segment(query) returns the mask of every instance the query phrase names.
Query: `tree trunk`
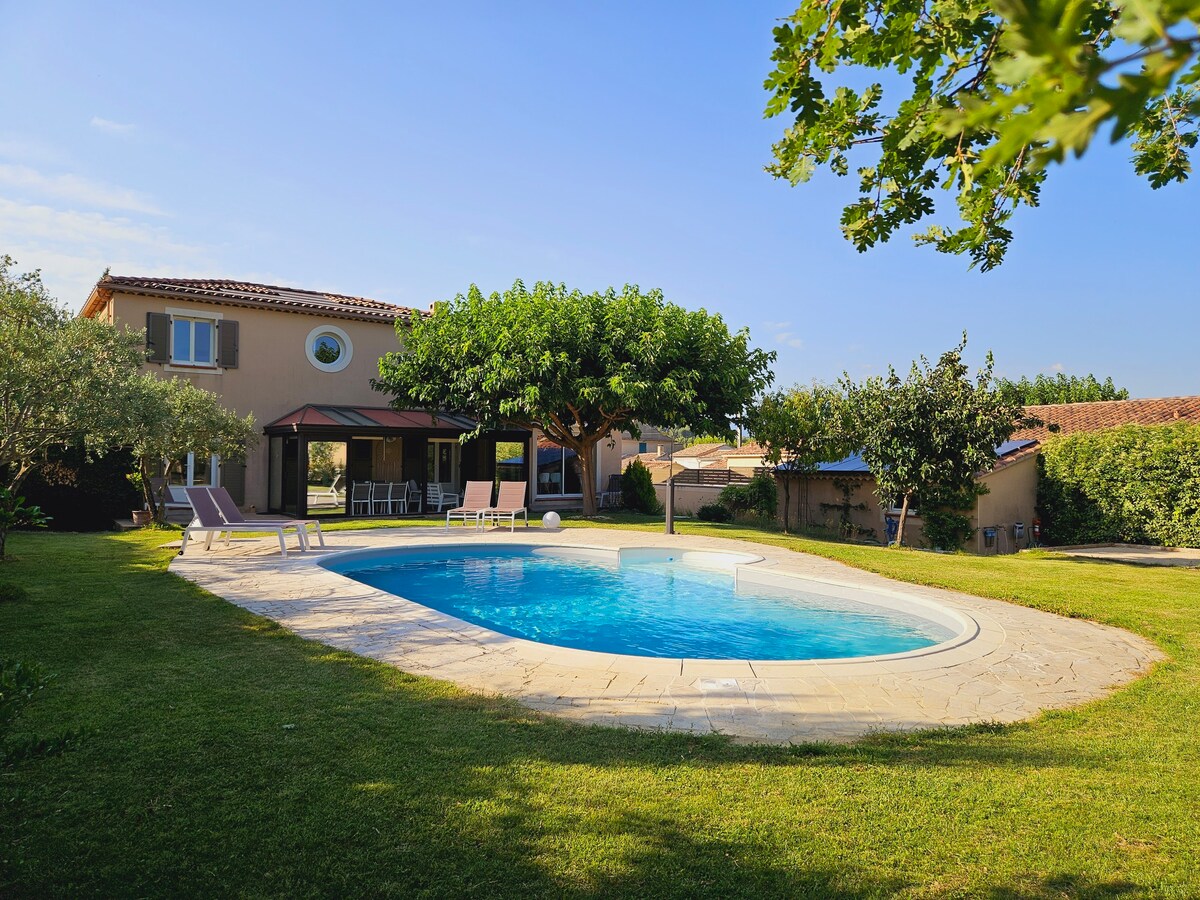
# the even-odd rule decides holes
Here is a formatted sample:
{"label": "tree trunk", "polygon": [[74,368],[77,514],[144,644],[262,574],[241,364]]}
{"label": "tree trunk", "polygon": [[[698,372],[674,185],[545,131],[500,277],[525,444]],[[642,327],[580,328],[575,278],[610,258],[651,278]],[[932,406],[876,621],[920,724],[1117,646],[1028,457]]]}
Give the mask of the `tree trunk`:
{"label": "tree trunk", "polygon": [[783,529],[785,534],[789,533],[790,494],[791,472],[785,474],[783,479],[784,491]]}
{"label": "tree trunk", "polygon": [[597,499],[594,472],[594,463],[593,454],[595,443],[585,443],[575,452],[580,472],[583,512],[584,517],[596,516],[597,511]]}
{"label": "tree trunk", "polygon": [[141,458],[139,461],[139,467],[141,478],[141,484],[143,499],[146,507],[151,513],[152,520],[157,522],[159,520],[158,511],[158,505],[154,496],[149,465],[145,459]]}
{"label": "tree trunk", "polygon": [[898,524],[896,546],[902,548],[905,528],[911,494],[906,493],[903,498],[900,516]]}

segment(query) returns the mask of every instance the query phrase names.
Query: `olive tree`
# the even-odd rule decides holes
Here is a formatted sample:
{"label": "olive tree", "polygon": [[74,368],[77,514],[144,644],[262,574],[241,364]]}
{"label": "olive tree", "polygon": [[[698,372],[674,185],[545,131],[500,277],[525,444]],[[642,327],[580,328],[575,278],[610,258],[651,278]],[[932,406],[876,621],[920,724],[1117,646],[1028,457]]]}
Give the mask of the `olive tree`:
{"label": "olive tree", "polygon": [[645,292],[634,286],[589,293],[542,281],[529,289],[519,280],[507,291],[486,296],[476,287],[397,327],[403,349],[382,358],[376,388],[392,395],[392,405],[463,414],[478,421],[477,433],[488,428],[517,427],[536,429],[575,454],[582,482],[584,515],[596,513],[593,450],[616,429],[640,436],[639,421],[689,429],[698,433],[725,433],[772,378],[769,368],[775,354],[751,347],[746,329],[732,333],[719,315],[687,310],[666,302],[658,289]]}
{"label": "olive tree", "polygon": [[138,413],[127,421],[120,441],[131,448],[139,466],[138,479],[147,508],[152,511],[156,520],[162,521],[166,510],[152,490],[152,478],[161,477],[165,488],[183,458],[190,452],[202,456],[216,455],[225,459],[241,457],[255,438],[253,416],[241,417],[224,407],[215,393],[200,388],[183,378],[165,379],[145,372],[135,380],[131,390],[137,398]]}
{"label": "olive tree", "polygon": [[984,367],[972,378],[961,358],[967,341],[965,332],[961,344],[943,354],[932,367],[924,356],[914,362],[907,377],[902,379],[891,366],[886,377],[874,377],[857,384],[846,375],[842,381],[852,421],[851,433],[875,479],[877,496],[885,509],[898,499],[901,510],[896,544],[902,544],[906,521],[914,497],[931,504],[976,493],[976,473],[990,469],[995,462],[995,448],[1009,438],[1023,421],[1021,405],[993,389],[993,359],[989,352]]}
{"label": "olive tree", "polygon": [[18,492],[29,473],[46,463],[52,450],[78,444],[97,454],[118,443],[123,426],[136,409],[130,387],[144,357],[142,333],[118,328],[100,321],[74,317],[49,296],[37,271],[18,275],[12,258],[0,256],[0,489],[0,506],[0,559],[8,526],[19,523],[15,510],[23,504]]}
{"label": "olive tree", "polygon": [[[963,0],[917,3],[906,0],[806,0],[776,29],[767,116],[790,114],[792,122],[776,144],[769,172],[794,184],[808,180],[821,165],[841,177],[856,172],[859,198],[844,208],[840,224],[846,236],[860,252],[889,238],[902,227],[934,215],[934,195],[948,191],[956,201],[961,221],[957,227],[930,226],[915,239],[942,252],[967,255],[984,271],[1000,264],[1013,235],[1008,222],[1019,206],[1037,206],[1049,164],[1082,154],[1103,127],[1114,141],[1132,138],[1133,168],[1155,188],[1187,179],[1200,116],[1200,0],[1154,0],[1129,4],[1120,0],[1048,0]],[[872,84],[872,70],[885,76]]]}

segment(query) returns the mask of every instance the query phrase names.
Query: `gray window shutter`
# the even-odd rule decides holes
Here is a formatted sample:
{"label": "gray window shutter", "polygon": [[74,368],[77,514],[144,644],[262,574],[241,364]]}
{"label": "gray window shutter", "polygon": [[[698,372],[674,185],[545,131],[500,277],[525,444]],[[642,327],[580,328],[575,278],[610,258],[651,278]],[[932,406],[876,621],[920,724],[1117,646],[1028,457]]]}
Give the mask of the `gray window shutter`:
{"label": "gray window shutter", "polygon": [[146,341],[147,358],[149,362],[165,363],[169,361],[171,323],[169,315],[161,313],[147,312]]}
{"label": "gray window shutter", "polygon": [[217,365],[226,368],[238,368],[238,340],[239,334],[237,321],[221,320],[218,324],[218,352]]}

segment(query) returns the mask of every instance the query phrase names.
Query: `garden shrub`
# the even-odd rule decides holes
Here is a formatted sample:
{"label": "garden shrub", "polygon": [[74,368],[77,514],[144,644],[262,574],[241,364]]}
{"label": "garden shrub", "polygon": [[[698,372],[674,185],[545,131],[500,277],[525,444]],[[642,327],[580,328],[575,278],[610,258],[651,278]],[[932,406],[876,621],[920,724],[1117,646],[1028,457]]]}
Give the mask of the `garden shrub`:
{"label": "garden shrub", "polygon": [[656,515],[663,512],[663,507],[657,497],[650,471],[639,459],[632,460],[624,471],[622,481],[622,504],[625,509]]}
{"label": "garden shrub", "polygon": [[1042,540],[1051,545],[1122,542],[1200,547],[1200,424],[1181,423],[1158,426],[1129,425],[1097,432],[1085,432],[1049,439],[1039,461],[1038,513],[1042,521]]}
{"label": "garden shrub", "polygon": [[773,520],[776,516],[778,508],[777,491],[774,476],[767,474],[756,475],[745,485],[731,484],[724,488],[719,495],[718,502],[728,510],[735,517],[740,514],[751,513],[760,517]]}
{"label": "garden shrub", "polygon": [[733,513],[727,508],[719,503],[711,503],[700,506],[697,512],[697,516],[700,520],[709,522],[724,523],[732,521],[733,517]]}
{"label": "garden shrub", "polygon": [[0,603],[22,601],[29,599],[28,591],[23,586],[8,582],[0,582]]}

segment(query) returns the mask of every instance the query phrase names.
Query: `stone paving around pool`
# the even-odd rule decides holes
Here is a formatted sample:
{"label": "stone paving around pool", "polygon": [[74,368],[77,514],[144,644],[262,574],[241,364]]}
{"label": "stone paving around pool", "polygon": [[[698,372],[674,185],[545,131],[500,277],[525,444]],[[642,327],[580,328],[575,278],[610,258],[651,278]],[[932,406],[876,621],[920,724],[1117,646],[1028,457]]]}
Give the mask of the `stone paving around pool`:
{"label": "stone paving around pool", "polygon": [[[1101,697],[1145,672],[1162,655],[1152,643],[1119,629],[953,592],[902,584],[828,560],[758,544],[716,538],[591,528],[476,532],[470,528],[401,528],[326,534],[327,548],[280,557],[275,539],[239,539],[228,548],[205,551],[201,541],[172,563],[171,571],[248,610],[274,620],[303,637],[477,691],[511,697],[530,708],[579,722],[700,733],[715,732],[750,741],[793,742],[852,739],[874,731],[908,730],[982,722],[1015,722],[1051,708],[1072,706]],[[339,551],[448,544],[525,543],[611,549],[641,547],[749,552],[764,558],[752,567],[838,585],[934,601],[962,616],[969,626],[961,639],[901,656],[814,662],[705,661],[624,656],[555,647],[498,634],[325,570],[315,563]]]}

